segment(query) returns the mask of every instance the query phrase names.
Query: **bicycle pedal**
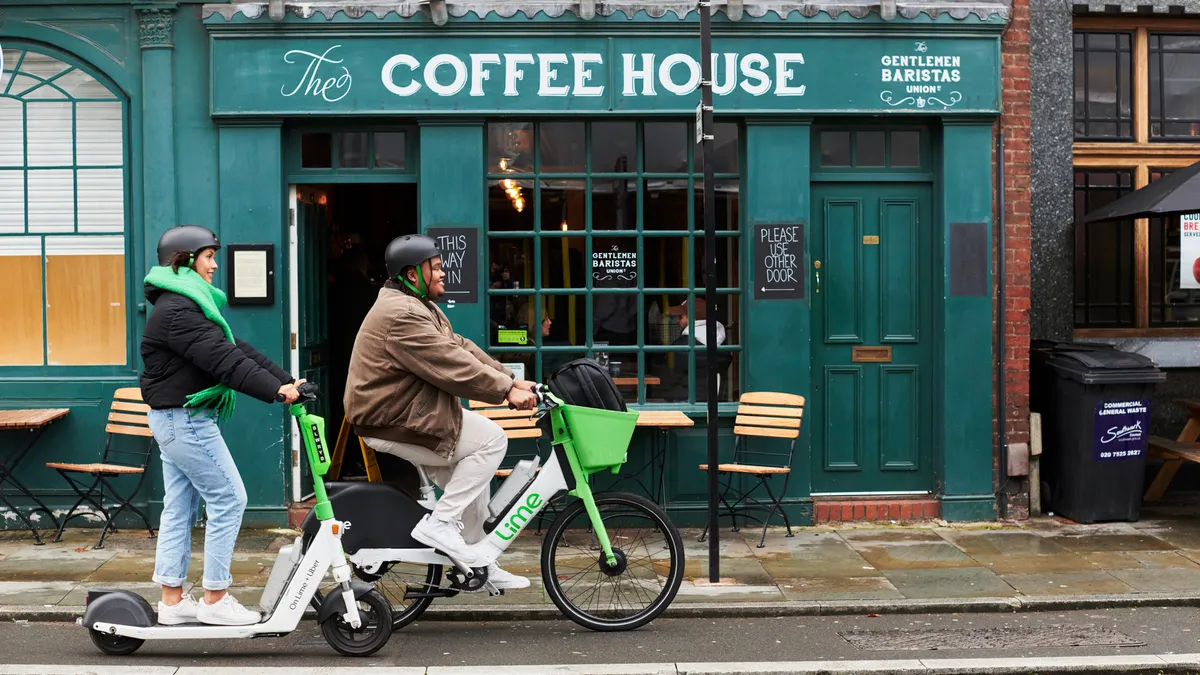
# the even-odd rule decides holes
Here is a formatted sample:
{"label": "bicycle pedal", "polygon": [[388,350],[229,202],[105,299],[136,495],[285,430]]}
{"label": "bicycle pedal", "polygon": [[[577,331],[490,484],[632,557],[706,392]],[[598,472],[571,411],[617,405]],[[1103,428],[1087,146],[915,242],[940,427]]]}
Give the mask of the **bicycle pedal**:
{"label": "bicycle pedal", "polygon": [[504,590],[496,588],[492,583],[491,581],[485,582],[485,587],[490,597],[495,597],[504,595]]}

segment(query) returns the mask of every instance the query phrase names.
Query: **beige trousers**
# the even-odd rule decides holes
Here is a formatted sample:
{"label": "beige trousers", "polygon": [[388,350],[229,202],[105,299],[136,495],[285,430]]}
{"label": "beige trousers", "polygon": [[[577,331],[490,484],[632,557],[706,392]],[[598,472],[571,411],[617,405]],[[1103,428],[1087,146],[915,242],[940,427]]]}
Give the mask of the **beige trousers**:
{"label": "beige trousers", "polygon": [[463,536],[466,543],[473,544],[482,540],[490,495],[489,485],[506,454],[508,442],[504,431],[493,421],[470,410],[464,410],[462,432],[452,456],[448,459],[425,447],[376,438],[363,438],[364,442],[374,450],[395,456],[422,467],[430,478],[443,492],[433,512],[433,516],[449,522],[461,521],[463,525]]}

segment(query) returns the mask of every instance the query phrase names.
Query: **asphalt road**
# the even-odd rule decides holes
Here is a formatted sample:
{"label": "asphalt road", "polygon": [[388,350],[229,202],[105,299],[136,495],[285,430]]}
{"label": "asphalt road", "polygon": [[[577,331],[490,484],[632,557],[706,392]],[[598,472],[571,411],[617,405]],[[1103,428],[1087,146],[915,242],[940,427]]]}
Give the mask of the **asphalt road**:
{"label": "asphalt road", "polygon": [[[485,622],[420,622],[395,634],[381,652],[366,660],[342,658],[327,646],[311,619],[287,637],[237,641],[149,642],[128,658],[107,657],[95,650],[83,628],[72,624],[0,624],[0,664],[191,666],[461,666],[691,662],[854,660],[941,658],[1008,658],[1200,653],[1200,626],[1195,609],[1149,609],[1143,608],[1046,613],[819,617],[758,619],[663,619],[632,633],[594,633],[566,621]],[[1071,632],[1077,637],[1142,642],[1143,646],[1042,646],[1028,643]],[[865,644],[858,648],[839,633],[850,631],[884,631],[863,636],[863,640],[895,640],[897,631],[949,630],[935,635],[907,633],[901,644]]]}

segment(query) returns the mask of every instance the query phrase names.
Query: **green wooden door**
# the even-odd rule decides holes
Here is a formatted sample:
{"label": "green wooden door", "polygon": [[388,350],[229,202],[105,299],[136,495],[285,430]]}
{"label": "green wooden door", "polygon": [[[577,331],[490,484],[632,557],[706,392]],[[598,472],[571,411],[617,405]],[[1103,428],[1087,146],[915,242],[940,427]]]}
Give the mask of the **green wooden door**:
{"label": "green wooden door", "polygon": [[812,372],[813,392],[805,416],[811,432],[813,494],[835,493],[924,492],[933,490],[931,413],[933,388],[931,191],[928,185],[863,183],[814,184],[812,192]]}
{"label": "green wooden door", "polygon": [[[299,265],[298,275],[299,293],[299,329],[298,342],[300,377],[318,385],[322,395],[310,410],[327,418],[329,413],[327,352],[328,348],[327,309],[327,281],[328,239],[325,206],[316,203],[315,195],[305,189],[307,200],[297,200],[297,241]],[[309,499],[313,493],[313,483],[308,462],[300,458],[302,499]],[[326,434],[336,438],[337,430],[326,429]]]}

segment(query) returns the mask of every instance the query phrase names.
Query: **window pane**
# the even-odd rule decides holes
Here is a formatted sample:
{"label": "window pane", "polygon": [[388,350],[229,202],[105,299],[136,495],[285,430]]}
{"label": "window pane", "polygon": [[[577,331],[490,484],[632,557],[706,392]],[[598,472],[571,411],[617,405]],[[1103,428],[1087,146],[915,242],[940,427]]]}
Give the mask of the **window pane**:
{"label": "window pane", "polygon": [[637,226],[637,180],[632,178],[593,178],[592,183],[592,229],[597,230],[634,230]]}
{"label": "window pane", "polygon": [[591,169],[592,173],[607,173],[614,172],[621,173],[636,172],[638,168],[636,136],[636,122],[598,122],[592,124]]}
{"label": "window pane", "polygon": [[1074,103],[1077,139],[1117,139],[1132,138],[1132,101],[1133,97],[1131,33],[1111,33],[1077,32],[1074,55]]}
{"label": "window pane", "polygon": [[6,302],[0,304],[0,321],[5,327],[6,339],[0,341],[0,365],[43,365],[43,322],[42,251],[40,237],[2,237],[0,241],[0,276],[4,277],[6,288]]}
{"label": "window pane", "polygon": [[534,169],[534,145],[533,124],[521,122],[507,122],[488,124],[488,172],[492,174],[515,173],[532,173]]}
{"label": "window pane", "polygon": [[1153,136],[1181,140],[1190,140],[1200,136],[1200,91],[1194,74],[1200,66],[1200,38],[1188,35],[1160,35],[1152,45],[1149,62],[1150,78],[1150,110]]}
{"label": "window pane", "polygon": [[25,172],[21,170],[0,170],[0,233],[7,234],[18,234],[25,232]]}
{"label": "window pane", "polygon": [[503,179],[489,181],[488,194],[488,230],[493,231],[535,231],[535,214],[533,206],[533,181],[526,179]]}
{"label": "window pane", "polygon": [[72,166],[74,162],[73,151],[73,116],[71,103],[47,102],[37,102],[26,104],[27,125],[27,149],[29,166],[56,167]]}
{"label": "window pane", "polygon": [[327,133],[302,134],[301,141],[301,167],[307,169],[320,169],[332,167],[332,135]]}
{"label": "window pane", "polygon": [[377,168],[402,169],[406,168],[406,132],[379,132],[374,134],[374,166]]}
{"label": "window pane", "polygon": [[74,170],[31,170],[28,174],[28,226],[30,232],[51,233],[68,233],[74,230],[75,220]]}
{"label": "window pane", "polygon": [[885,151],[886,134],[882,131],[861,131],[856,133],[855,156],[855,165],[861,167],[882,167],[886,166]]}
{"label": "window pane", "polygon": [[[713,169],[714,173],[730,173],[735,174],[740,172],[739,159],[739,129],[737,123],[715,123],[714,128],[714,138],[713,142],[714,164]],[[699,145],[695,151],[695,173],[703,173],[705,159]]]}
{"label": "window pane", "polygon": [[637,288],[639,279],[645,269],[644,261],[639,259],[637,249],[637,240],[633,238],[604,237],[594,239],[589,267],[593,288],[604,289],[628,289]]}
{"label": "window pane", "polygon": [[[544,317],[549,319],[548,331],[544,320],[542,328],[543,334],[542,342],[543,346],[554,347],[586,346],[587,340],[586,318],[588,305],[586,296],[581,294],[571,295],[551,295],[543,297]],[[564,364],[556,361],[552,366],[551,372]],[[582,358],[582,352],[573,352],[571,358]]]}
{"label": "window pane", "polygon": [[[1180,221],[1176,218],[1154,218],[1149,221],[1150,241],[1150,318],[1151,326],[1194,326],[1200,322],[1200,290],[1184,287],[1184,279],[1193,286],[1200,277],[1200,266],[1194,253],[1185,257],[1181,244]],[[1152,170],[1150,174],[1151,182],[1170,174],[1173,170]]]}
{"label": "window pane", "polygon": [[1089,212],[1108,204],[1132,190],[1132,172],[1128,170],[1076,171],[1075,281],[1076,323],[1082,327],[1113,326],[1132,326],[1134,321],[1133,302],[1133,222],[1081,224],[1083,217]]}
{"label": "window pane", "polygon": [[543,231],[584,231],[586,222],[586,183],[582,180],[542,180],[541,185],[541,225]]}
{"label": "window pane", "polygon": [[[23,105],[19,100],[7,98],[0,98],[0,167],[24,167],[24,124]],[[0,85],[0,91],[4,86]]]}
{"label": "window pane", "polygon": [[113,365],[126,363],[126,306],[124,240],[122,236],[46,237],[46,310],[47,364],[52,365]]}
{"label": "window pane", "polygon": [[[671,352],[647,354],[647,403],[680,403],[689,401],[688,385],[691,380],[691,351],[675,351]],[[697,380],[697,387],[701,389],[704,385],[701,380]]]}
{"label": "window pane", "polygon": [[645,172],[654,172],[686,173],[689,171],[688,152],[691,141],[688,134],[688,124],[684,122],[649,122],[644,124]]}
{"label": "window pane", "polygon": [[[717,237],[717,285],[721,288],[733,288],[739,286],[738,269],[738,241],[736,237]],[[696,287],[704,287],[704,262],[705,258],[704,239],[700,236],[695,236],[695,259]]]}
{"label": "window pane", "polygon": [[920,146],[921,135],[919,131],[893,131],[891,135],[891,167],[921,167]]}
{"label": "window pane", "polygon": [[351,133],[338,133],[338,168],[368,168],[368,154],[369,134],[365,132],[355,132]]}
{"label": "window pane", "polygon": [[584,237],[543,237],[541,243],[542,257],[540,275],[540,288],[559,289],[582,289],[586,287],[590,266],[585,264],[586,242]]}
{"label": "window pane", "polygon": [[[643,245],[646,277],[643,281],[645,288],[691,288],[693,265],[691,253],[689,246],[689,236],[680,236],[676,237],[646,237]],[[702,277],[696,276],[697,281],[702,283]]]}
{"label": "window pane", "polygon": [[820,133],[821,167],[850,167],[850,132],[841,131],[837,132],[827,132]]}
{"label": "window pane", "polygon": [[539,144],[541,155],[541,173],[581,173],[586,170],[585,127],[583,122],[564,122],[562,123],[543,123],[539,129]]}
{"label": "window pane", "polygon": [[125,225],[124,172],[120,169],[82,169],[77,171],[78,199],[78,225],[80,233],[101,233],[105,232],[122,233]]}
{"label": "window pane", "polygon": [[[593,343],[600,351],[605,346],[626,346],[637,345],[638,316],[638,295],[628,294],[597,293],[592,296],[593,312]],[[626,363],[626,372],[631,368],[636,374],[636,358],[632,363]],[[623,355],[622,357],[627,362],[635,355]]]}
{"label": "window pane", "polygon": [[[716,180],[714,188],[714,202],[713,206],[715,226],[718,231],[727,230],[737,230],[739,226],[739,184],[737,180]],[[694,202],[693,231],[703,232],[704,225],[703,218],[703,195],[704,183],[702,179],[695,179],[694,184]]]}
{"label": "window pane", "polygon": [[124,165],[123,142],[123,112],[121,103],[85,103],[76,104],[76,163],[81,166],[120,166]]}
{"label": "window pane", "polygon": [[684,179],[651,179],[646,179],[643,196],[643,230],[676,230],[685,231],[689,230],[691,219],[689,211],[690,202],[688,181]]}

